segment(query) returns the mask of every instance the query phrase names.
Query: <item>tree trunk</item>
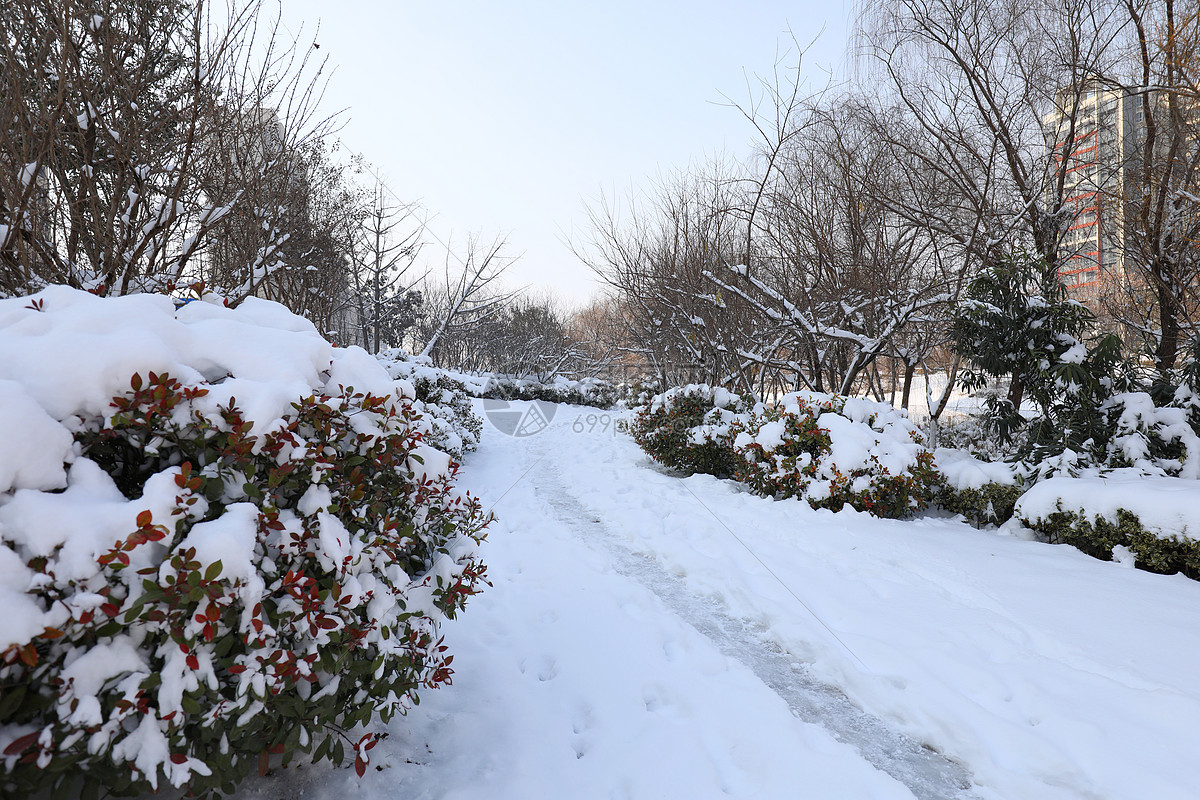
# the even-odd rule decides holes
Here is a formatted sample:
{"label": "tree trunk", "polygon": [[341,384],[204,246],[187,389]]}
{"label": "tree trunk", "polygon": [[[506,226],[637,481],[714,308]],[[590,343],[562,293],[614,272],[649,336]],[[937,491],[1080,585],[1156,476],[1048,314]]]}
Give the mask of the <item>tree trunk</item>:
{"label": "tree trunk", "polygon": [[916,361],[910,361],[906,359],[901,404],[901,408],[905,410],[909,409],[911,387],[917,365]]}
{"label": "tree trunk", "polygon": [[1023,379],[1019,376],[1014,374],[1008,395],[1008,400],[1012,403],[1015,410],[1019,411],[1023,399],[1023,395],[1025,387]]}
{"label": "tree trunk", "polygon": [[1175,299],[1167,286],[1165,278],[1160,280],[1157,291],[1160,336],[1154,353],[1155,365],[1161,379],[1166,380],[1177,359],[1179,346],[1180,326],[1174,302]]}

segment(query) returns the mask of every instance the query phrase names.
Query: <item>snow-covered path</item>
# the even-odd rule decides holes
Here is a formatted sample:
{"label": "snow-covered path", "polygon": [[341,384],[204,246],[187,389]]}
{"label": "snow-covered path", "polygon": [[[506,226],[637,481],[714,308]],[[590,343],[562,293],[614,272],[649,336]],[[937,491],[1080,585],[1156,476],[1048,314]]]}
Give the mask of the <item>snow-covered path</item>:
{"label": "snow-covered path", "polygon": [[909,798],[1195,798],[1200,784],[1200,692],[1193,675],[1200,648],[1200,583],[1123,569],[1059,548],[978,531],[949,520],[882,521],[852,512],[815,512],[800,503],[763,500],[703,475],[681,480],[654,469],[607,417],[586,409],[561,407],[549,429],[525,439],[508,438],[491,428],[463,471],[463,483],[499,515],[484,552],[493,585],[445,632],[457,669],[453,687],[425,694],[422,702],[373,753],[377,769],[360,780],[349,770],[311,767],[245,786],[242,797],[477,798]]}
{"label": "snow-covered path", "polygon": [[[872,765],[903,783],[916,797],[931,799],[965,797],[971,783],[965,770],[909,738],[890,730],[884,723],[854,707],[841,691],[815,680],[806,669],[759,628],[743,619],[734,618],[719,600],[694,594],[683,579],[669,573],[651,556],[636,553],[609,530],[602,516],[588,511],[558,477],[557,453],[562,447],[549,436],[532,442],[531,455],[536,458],[532,468],[527,468],[539,496],[548,500],[555,516],[581,542],[601,549],[609,556],[614,570],[646,587],[661,600],[665,609],[704,635],[725,655],[751,670],[755,676],[786,701],[793,714],[803,720],[817,724],[854,749]],[[700,501],[685,494],[678,499]]]}

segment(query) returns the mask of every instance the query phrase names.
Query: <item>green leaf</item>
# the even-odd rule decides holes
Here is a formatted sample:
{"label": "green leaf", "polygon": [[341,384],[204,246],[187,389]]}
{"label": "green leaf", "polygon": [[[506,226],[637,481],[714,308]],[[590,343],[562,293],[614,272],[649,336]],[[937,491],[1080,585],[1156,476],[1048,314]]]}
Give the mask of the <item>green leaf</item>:
{"label": "green leaf", "polygon": [[63,775],[57,782],[50,796],[51,800],[66,800],[73,796],[73,792],[76,782],[76,774]]}
{"label": "green leaf", "polygon": [[26,692],[26,684],[20,683],[14,688],[6,691],[0,695],[0,724],[10,723],[12,715],[16,712],[25,696]]}
{"label": "green leaf", "polygon": [[218,559],[208,566],[204,574],[204,580],[208,582],[214,581],[221,574],[223,567],[221,560]]}

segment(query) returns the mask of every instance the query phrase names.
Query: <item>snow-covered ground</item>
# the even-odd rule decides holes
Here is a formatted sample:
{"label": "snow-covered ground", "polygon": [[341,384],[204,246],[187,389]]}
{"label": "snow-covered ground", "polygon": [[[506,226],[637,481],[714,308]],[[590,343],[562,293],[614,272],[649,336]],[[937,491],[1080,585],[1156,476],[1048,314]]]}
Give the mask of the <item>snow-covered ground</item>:
{"label": "snow-covered ground", "polygon": [[284,770],[246,783],[238,797],[379,798],[826,798],[972,797],[987,800],[1196,798],[1200,784],[1200,685],[1193,676],[1200,651],[1200,584],[1178,576],[1152,575],[1051,546],[935,518],[898,522],[758,498],[706,475],[682,479],[657,470],[606,414],[563,405],[546,431],[523,438],[506,437],[487,425],[479,452],[468,457],[461,480],[499,516],[484,550],[492,583],[445,632],[456,670],[454,686],[424,695],[421,705],[393,724],[366,777],[324,765]]}

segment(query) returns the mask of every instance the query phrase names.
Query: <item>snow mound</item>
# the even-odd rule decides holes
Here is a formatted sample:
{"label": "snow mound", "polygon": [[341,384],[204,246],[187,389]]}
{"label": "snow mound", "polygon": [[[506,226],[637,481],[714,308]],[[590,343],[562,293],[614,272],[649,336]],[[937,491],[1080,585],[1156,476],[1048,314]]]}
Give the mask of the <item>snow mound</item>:
{"label": "snow mound", "polygon": [[1118,519],[1117,511],[1123,509],[1136,515],[1143,528],[1161,538],[1200,542],[1200,515],[1197,511],[1197,501],[1200,497],[1200,487],[1195,480],[1166,477],[1148,477],[1138,468],[1110,470],[1105,475],[1074,478],[1059,476],[1038,482],[1022,495],[1016,504],[1015,515],[1019,518],[1036,522],[1044,520],[1055,512],[1071,512],[1087,520],[1103,519],[1116,525]]}

